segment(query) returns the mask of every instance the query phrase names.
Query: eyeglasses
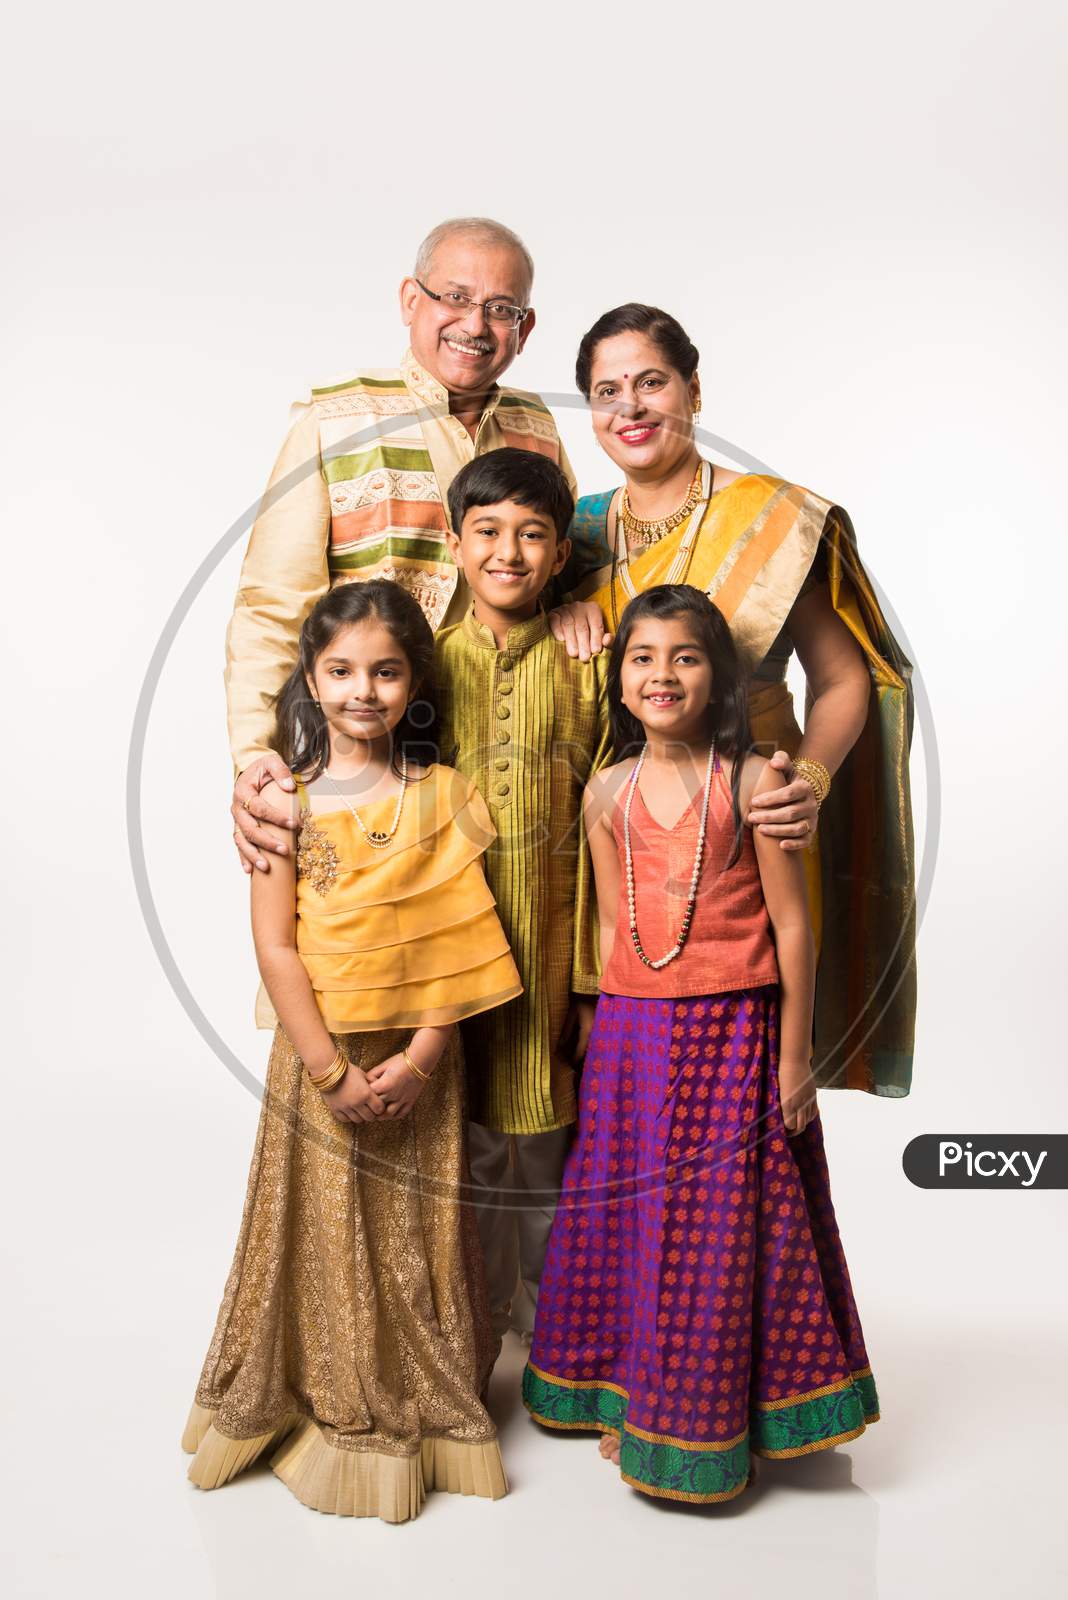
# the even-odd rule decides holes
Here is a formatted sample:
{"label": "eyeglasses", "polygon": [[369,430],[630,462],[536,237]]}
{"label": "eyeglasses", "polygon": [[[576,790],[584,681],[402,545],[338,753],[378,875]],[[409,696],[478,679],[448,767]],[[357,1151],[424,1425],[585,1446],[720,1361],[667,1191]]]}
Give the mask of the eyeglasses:
{"label": "eyeglasses", "polygon": [[430,289],[418,279],[414,279],[418,286],[429,298],[462,315],[473,309],[481,309],[488,321],[516,328],[525,316],[528,309],[503,300],[489,300],[485,302],[477,302],[461,292],[455,290],[439,293]]}

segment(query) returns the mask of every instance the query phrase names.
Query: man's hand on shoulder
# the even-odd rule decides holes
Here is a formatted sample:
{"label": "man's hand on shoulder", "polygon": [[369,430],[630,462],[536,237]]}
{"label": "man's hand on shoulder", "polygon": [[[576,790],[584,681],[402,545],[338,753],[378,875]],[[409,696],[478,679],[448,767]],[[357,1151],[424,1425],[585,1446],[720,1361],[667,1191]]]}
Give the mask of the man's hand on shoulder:
{"label": "man's hand on shoulder", "polygon": [[296,786],[291,773],[280,757],[271,751],[253,762],[240,774],[235,785],[231,810],[234,826],[234,838],[244,872],[249,875],[254,867],[264,872],[270,871],[266,852],[286,855],[292,847],[258,824],[265,823],[294,831],[300,826],[293,807],[283,809],[263,796],[262,791],[272,782],[291,795]]}

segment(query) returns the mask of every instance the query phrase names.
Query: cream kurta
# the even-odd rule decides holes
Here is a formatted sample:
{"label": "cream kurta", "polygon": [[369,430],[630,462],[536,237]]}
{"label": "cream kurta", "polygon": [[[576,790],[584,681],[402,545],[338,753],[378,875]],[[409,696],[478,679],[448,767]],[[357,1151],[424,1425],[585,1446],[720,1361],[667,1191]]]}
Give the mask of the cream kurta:
{"label": "cream kurta", "polygon": [[474,437],[449,410],[449,393],[407,353],[400,371],[358,374],[338,385],[313,391],[310,400],[293,407],[290,427],[252,529],[227,638],[226,690],[231,751],[238,771],[272,747],[275,727],[274,699],[296,662],[300,627],[315,603],[333,582],[381,576],[401,583],[419,599],[433,627],[462,619],[470,595],[444,544],[448,487],[461,467],[478,455],[511,444],[557,459],[574,492],[574,476],[549,411],[535,395],[502,387],[492,390]]}

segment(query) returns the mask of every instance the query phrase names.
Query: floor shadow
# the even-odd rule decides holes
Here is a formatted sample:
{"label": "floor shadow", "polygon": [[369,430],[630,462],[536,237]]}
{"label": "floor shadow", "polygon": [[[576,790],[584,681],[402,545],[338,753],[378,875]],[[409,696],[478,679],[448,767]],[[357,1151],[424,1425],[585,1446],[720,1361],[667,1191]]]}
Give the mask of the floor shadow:
{"label": "floor shadow", "polygon": [[507,1333],[490,1381],[487,1407],[501,1434],[519,1418],[526,1415],[522,1400],[522,1375],[529,1352],[529,1346],[513,1333]]}

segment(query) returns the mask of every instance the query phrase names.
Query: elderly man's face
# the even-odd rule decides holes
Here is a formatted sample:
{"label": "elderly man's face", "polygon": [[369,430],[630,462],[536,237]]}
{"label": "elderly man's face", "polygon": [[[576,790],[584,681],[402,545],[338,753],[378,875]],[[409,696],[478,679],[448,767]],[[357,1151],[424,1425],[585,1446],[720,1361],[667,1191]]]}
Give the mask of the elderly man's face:
{"label": "elderly man's face", "polygon": [[[531,310],[516,328],[488,318],[482,309],[471,308],[464,312],[428,296],[413,278],[406,278],[401,287],[401,309],[415,359],[451,393],[483,393],[508,367],[523,347],[535,321]],[[461,234],[445,239],[438,247],[423,284],[438,295],[459,291],[480,306],[491,299],[525,307],[530,289],[522,256],[506,246],[491,245]]]}

